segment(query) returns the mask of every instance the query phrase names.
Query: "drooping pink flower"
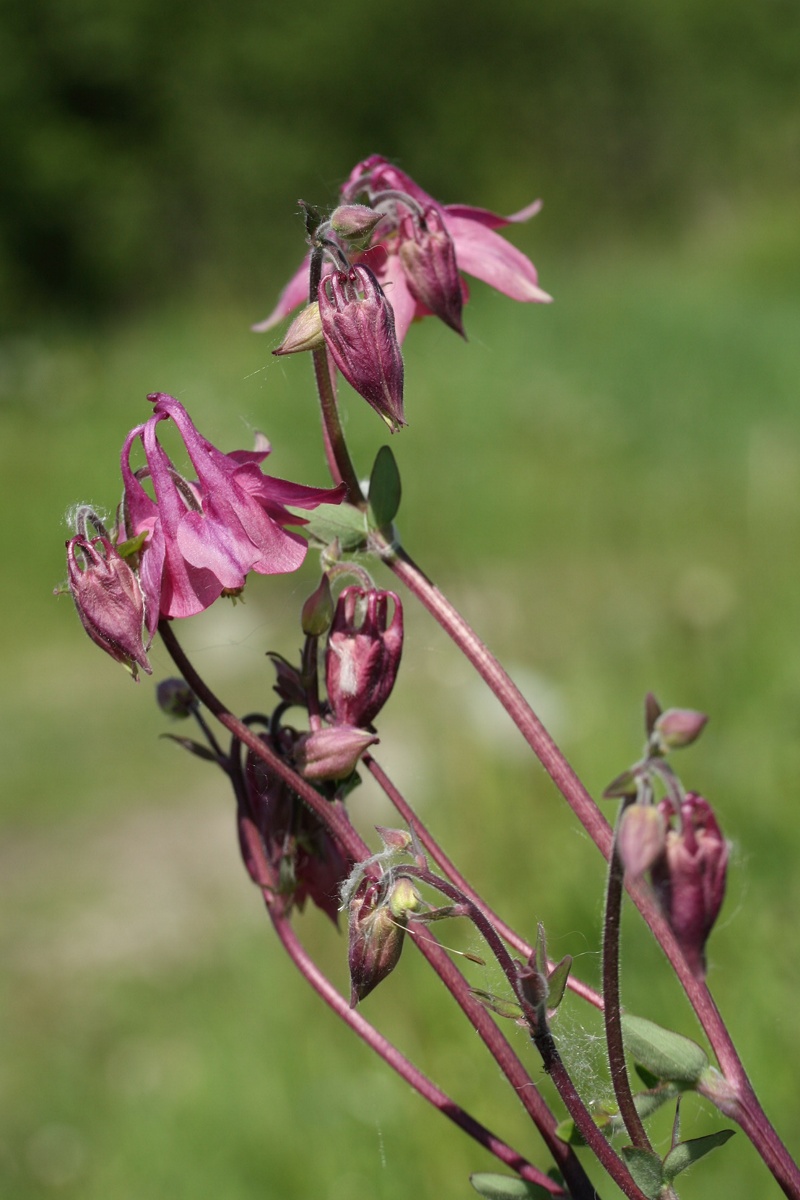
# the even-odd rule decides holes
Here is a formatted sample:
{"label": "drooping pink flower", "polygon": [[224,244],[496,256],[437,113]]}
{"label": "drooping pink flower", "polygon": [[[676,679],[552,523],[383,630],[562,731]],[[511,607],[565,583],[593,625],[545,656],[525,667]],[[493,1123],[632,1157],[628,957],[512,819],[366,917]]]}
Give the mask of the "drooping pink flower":
{"label": "drooping pink flower", "polygon": [[80,531],[66,543],[69,586],[80,619],[89,637],[115,660],[125,665],[135,679],[139,667],[150,675],[151,671],[144,643],[144,597],[137,578],[129,563],[118,554],[106,535],[91,537]]}
{"label": "drooping pink flower", "polygon": [[395,331],[394,314],[373,272],[362,263],[345,272],[337,271],[322,278],[318,290],[320,314],[323,334],[332,358],[346,380],[384,419],[392,432],[406,424],[403,406],[404,367]]}
{"label": "drooping pink flower", "polygon": [[[462,298],[456,297],[454,268],[480,279],[514,299],[525,302],[549,302],[551,297],[539,287],[536,269],[530,260],[495,231],[512,223],[527,221],[539,211],[542,202],[537,201],[507,218],[469,205],[442,205],[416,184],[409,176],[376,154],[358,163],[340,191],[344,205],[360,200],[385,214],[373,233],[369,249],[350,257],[351,263],[362,262],[372,269],[393,308],[398,342],[402,342],[413,319],[435,313],[461,333],[461,303],[468,293],[461,280]],[[308,257],[283,290],[274,311],[253,329],[267,331],[308,298]]]}
{"label": "drooping pink flower", "polygon": [[[704,980],[706,972],[705,944],[720,912],[725,892],[728,857],[728,846],[710,805],[704,797],[691,792],[686,794],[677,815],[678,828],[667,828],[664,850],[651,868],[651,879],[662,909],[696,977]],[[659,806],[669,825],[676,816],[666,799]]]}
{"label": "drooping pink flower", "polygon": [[[310,488],[262,474],[259,466],[270,450],[220,452],[199,433],[177,399],[160,392],[147,397],[154,405],[153,417],[130,432],[122,450],[121,462],[124,487],[124,525],[127,538],[147,535],[140,554],[139,578],[146,600],[147,628],[152,635],[160,616],[186,617],[207,609],[223,592],[236,594],[244,585],[247,573],[275,574],[293,571],[302,564],[306,551],[305,539],[283,527],[305,523],[287,510],[289,506],[312,509],[323,503],[340,503],[345,489]],[[169,418],[176,424],[196,473],[196,481],[183,478],[172,464],[156,436],[160,422]],[[146,469],[134,472],[129,462],[133,444],[139,439],[144,449]],[[151,478],[153,497],[143,486],[142,477]]]}

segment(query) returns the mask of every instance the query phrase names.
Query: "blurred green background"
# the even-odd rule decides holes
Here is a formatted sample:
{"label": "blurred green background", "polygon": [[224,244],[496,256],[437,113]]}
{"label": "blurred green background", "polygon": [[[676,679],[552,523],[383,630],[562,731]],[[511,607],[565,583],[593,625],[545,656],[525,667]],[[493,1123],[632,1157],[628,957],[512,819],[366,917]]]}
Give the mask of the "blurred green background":
{"label": "blurred green background", "polygon": [[[711,945],[711,983],[769,1113],[795,1153],[800,1152],[797,1071],[800,635],[797,628],[800,437],[796,400],[800,363],[800,112],[796,91],[800,14],[791,0],[663,0],[659,3],[505,0],[492,7],[412,1],[382,9],[346,0],[327,10],[168,0],[17,0],[0,13],[2,164],[0,259],[4,578],[3,664],[2,1013],[0,1192],[15,1199],[346,1198],[469,1197],[468,1173],[493,1162],[369,1057],[290,971],[238,861],[225,781],[163,740],[150,679],[136,686],[84,638],[68,598],[51,596],[64,571],[65,509],[84,500],[111,512],[119,496],[118,448],[155,388],[179,395],[203,432],[225,450],[249,444],[254,426],[271,436],[274,473],[320,485],[326,481],[307,363],[270,358],[277,337],[250,334],[303,252],[297,197],[326,205],[356,160],[375,151],[394,159],[438,198],[512,211],[541,194],[543,214],[510,236],[536,261],[552,307],[518,306],[476,284],[466,316],[469,345],[430,321],[412,330],[406,345],[408,428],[391,441],[405,481],[400,527],[407,546],[506,662],[595,794],[639,753],[643,693],[711,713],[704,739],[674,764],[715,806],[733,847],[728,900]],[[380,723],[382,761],[487,898],[528,934],[544,920],[554,954],[573,953],[578,975],[596,982],[603,864],[535,763],[430,620],[409,604],[407,649],[398,687]],[[472,1037],[412,952],[363,1008],[434,1078],[519,1149],[544,1165],[547,1157]],[[213,609],[183,633],[199,668],[228,703],[241,711],[271,704],[267,648],[291,655],[299,643],[297,608],[316,582],[314,556],[296,577],[251,582],[245,606]],[[626,922],[623,992],[631,1009],[693,1034],[693,1022],[639,921]],[[741,1135],[688,1176],[682,1196],[771,1197],[780,1194]],[[589,1098],[605,1096],[594,1019],[569,1000],[558,1019],[563,1050]],[[374,413],[345,393],[347,429],[364,474],[385,436]],[[303,936],[344,988],[344,940],[312,912],[301,920]],[[352,803],[363,831],[392,817],[366,783]],[[726,1123],[690,1097],[683,1113],[688,1136]],[[456,926],[445,937],[454,947],[479,948]],[[469,966],[478,987],[497,985],[493,972]],[[518,1033],[514,1043],[539,1079],[537,1060]],[[153,650],[156,676],[171,673],[165,653]]]}

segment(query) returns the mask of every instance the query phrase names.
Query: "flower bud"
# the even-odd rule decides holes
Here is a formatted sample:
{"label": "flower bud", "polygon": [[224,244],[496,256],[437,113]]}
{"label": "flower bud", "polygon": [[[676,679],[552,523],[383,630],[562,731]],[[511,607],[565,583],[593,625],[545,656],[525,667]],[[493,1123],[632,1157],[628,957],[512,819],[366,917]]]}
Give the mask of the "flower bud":
{"label": "flower bud", "polygon": [[338,271],[323,277],[318,290],[319,308],[325,341],[336,366],[347,381],[382,417],[393,432],[406,423],[403,410],[403,363],[395,330],[394,313],[373,272],[365,265],[355,265],[346,272]]}
{"label": "flower bud", "polygon": [[354,248],[363,249],[367,246],[370,236],[377,225],[383,218],[383,214],[365,205],[357,204],[345,204],[336,208],[330,218],[330,226],[337,236],[350,243]]}
{"label": "flower bud", "polygon": [[320,637],[329,629],[333,615],[333,599],[327,574],[323,574],[319,587],[308,598],[303,605],[301,617],[301,624],[303,632],[307,637]]}
{"label": "flower bud", "polygon": [[169,678],[158,683],[156,694],[157,703],[163,712],[170,716],[181,719],[189,717],[197,708],[197,700],[195,694],[186,682],[179,678]]}
{"label": "flower bud", "polygon": [[349,904],[349,951],[348,956],[351,984],[351,1008],[363,999],[394,969],[401,955],[408,915],[422,908],[422,900],[416,888],[407,877],[401,876],[392,883],[386,896],[380,883],[369,882]]}
{"label": "flower bud", "polygon": [[405,272],[409,290],[414,298],[458,333],[465,337],[462,319],[463,297],[454,244],[438,209],[431,206],[426,209],[420,223],[409,217],[402,224],[399,256]]}
{"label": "flower bud", "polygon": [[281,343],[272,353],[276,356],[283,356],[315,350],[324,345],[324,338],[318,302],[313,302],[304,307],[289,327]]}
{"label": "flower bud", "polygon": [[309,781],[336,781],[348,778],[355,769],[361,756],[368,746],[376,744],[379,738],[360,729],[343,725],[325,727],[300,737],[295,745],[294,754],[298,772]]}
{"label": "flower bud", "polygon": [[691,744],[699,737],[708,720],[708,715],[693,710],[672,708],[662,712],[654,722],[653,731],[664,751],[682,748]]}
{"label": "flower bud", "polygon": [[[710,806],[704,798],[688,792],[680,807],[680,829],[667,829],[664,852],[652,866],[651,879],[662,909],[695,976],[700,979],[705,978],[706,968],[704,949],[707,939],[719,913],[724,898],[728,857],[728,847]],[[668,801],[662,801],[660,807],[671,822],[675,815]]]}
{"label": "flower bud", "polygon": [[120,556],[105,535],[91,538],[78,534],[66,543],[69,587],[81,621],[90,638],[116,661],[123,663],[135,679],[138,667],[151,674],[143,639],[144,623],[144,596],[137,577],[126,560]]}
{"label": "flower bud", "polygon": [[[343,590],[338,599],[326,650],[326,684],[329,698],[337,724],[356,726],[369,726],[388,698],[393,688],[401,658],[403,641],[403,618],[400,600],[395,593],[353,586]],[[389,599],[394,607],[392,618],[388,620]]]}
{"label": "flower bud", "polygon": [[638,878],[646,872],[663,852],[666,838],[666,824],[664,816],[657,808],[649,804],[633,804],[624,810],[621,819],[616,841],[617,851],[626,873],[633,878]]}

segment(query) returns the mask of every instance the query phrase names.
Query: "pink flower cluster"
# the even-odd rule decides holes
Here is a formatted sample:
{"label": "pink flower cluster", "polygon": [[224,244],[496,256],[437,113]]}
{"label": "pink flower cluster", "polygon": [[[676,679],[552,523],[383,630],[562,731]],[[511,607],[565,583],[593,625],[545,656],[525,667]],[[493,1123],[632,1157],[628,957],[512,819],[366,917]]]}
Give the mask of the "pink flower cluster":
{"label": "pink flower cluster", "polygon": [[[149,671],[146,652],[161,617],[187,617],[205,610],[222,594],[237,595],[244,586],[248,573],[275,574],[297,570],[306,555],[306,539],[284,527],[306,523],[287,506],[312,509],[323,503],[340,503],[345,488],[310,488],[263,474],[259,466],[271,451],[266,443],[254,451],[220,452],[197,431],[183,406],[172,396],[157,392],[148,397],[155,407],[149,420],[133,429],[124,442],[121,459],[124,490],[117,548],[106,538],[87,539],[83,529],[67,544],[71,591],[83,623],[92,638],[118,660]],[[188,480],[175,467],[158,439],[159,423],[169,419],[177,426],[196,476]],[[145,466],[135,470],[131,465],[131,451],[138,441],[144,449]],[[148,479],[153,495],[144,485]]]}
{"label": "pink flower cluster", "polygon": [[462,308],[468,292],[459,272],[466,271],[519,301],[546,302],[551,299],[540,287],[533,262],[494,231],[512,222],[527,220],[540,209],[538,201],[509,218],[466,205],[441,205],[403,172],[376,155],[358,164],[341,190],[341,205],[310,236],[312,250],[282,293],[274,311],[253,329],[267,331],[304,301],[308,301],[274,353],[284,355],[326,347],[334,363],[348,383],[380,414],[393,432],[405,423],[403,404],[403,364],[400,347],[412,321],[433,314],[463,336]]}
{"label": "pink flower cluster", "polygon": [[[368,247],[350,258],[369,267],[386,295],[393,310],[397,338],[401,344],[413,320],[434,314],[462,333],[461,310],[468,292],[458,272],[474,276],[515,300],[526,302],[549,302],[552,298],[539,287],[537,271],[530,259],[494,231],[510,224],[527,221],[542,208],[538,200],[507,218],[484,209],[460,204],[444,206],[423,190],[412,178],[377,154],[359,162],[340,191],[344,206],[362,198],[383,217],[372,230]],[[270,316],[252,328],[259,332],[270,329],[309,297],[309,262],[308,257],[286,286]]]}

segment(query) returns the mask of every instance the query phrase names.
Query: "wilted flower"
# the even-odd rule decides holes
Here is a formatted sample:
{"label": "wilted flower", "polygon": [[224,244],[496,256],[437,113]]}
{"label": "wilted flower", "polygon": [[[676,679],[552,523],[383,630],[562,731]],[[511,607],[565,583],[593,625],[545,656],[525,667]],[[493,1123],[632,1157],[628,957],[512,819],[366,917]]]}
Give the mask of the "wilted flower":
{"label": "wilted flower", "polygon": [[393,432],[406,423],[403,408],[404,367],[395,330],[394,314],[373,272],[367,266],[357,265],[346,271],[337,271],[321,280],[318,293],[319,310],[324,338],[334,362],[346,380],[379,414]]}
{"label": "wilted flower", "polygon": [[[124,524],[127,538],[147,535],[141,553],[139,576],[145,596],[155,598],[146,611],[148,630],[152,635],[159,616],[186,617],[207,609],[223,592],[241,590],[249,570],[268,575],[293,571],[302,563],[307,549],[305,539],[282,526],[305,522],[288,511],[287,504],[309,509],[324,503],[338,503],[344,496],[344,487],[330,490],[306,487],[262,474],[259,465],[269,453],[269,448],[223,454],[199,434],[182,405],[173,397],[158,392],[148,397],[154,404],[154,416],[127,435],[121,458],[124,487]],[[180,476],[156,437],[159,423],[169,417],[177,426],[197,475],[195,482]],[[134,472],[129,461],[134,441],[142,440],[147,469]],[[141,481],[149,475],[155,498],[151,498]]]}
{"label": "wilted flower", "polygon": [[[539,287],[536,269],[529,259],[494,231],[509,224],[528,220],[540,210],[539,200],[508,218],[468,205],[442,205],[417,185],[409,176],[376,154],[357,164],[340,193],[344,205],[362,198],[384,217],[374,230],[369,248],[350,260],[365,263],[373,270],[394,311],[396,335],[401,344],[413,319],[435,313],[461,333],[460,301],[456,296],[453,260],[458,271],[473,275],[514,299],[526,302],[547,302],[552,298]],[[283,291],[272,314],[253,329],[267,331],[308,297],[308,258]]]}
{"label": "wilted flower", "polygon": [[422,900],[414,884],[406,876],[399,876],[386,886],[383,881],[365,881],[349,905],[349,965],[351,984],[351,1008],[367,996],[396,966],[401,954],[409,915],[422,907]]}
{"label": "wilted flower", "polygon": [[[399,598],[392,592],[353,586],[343,590],[338,599],[326,650],[326,683],[329,700],[337,723],[354,726],[370,725],[390,695],[398,671],[403,645],[403,614]],[[393,607],[391,622],[389,618],[390,601]]]}
{"label": "wilted flower", "polygon": [[115,549],[107,536],[89,537],[79,532],[66,543],[69,587],[80,619],[88,635],[116,661],[123,663],[136,679],[138,666],[150,675],[151,671],[144,643],[145,602],[140,584],[130,565]]}
{"label": "wilted flower", "polygon": [[[652,865],[651,878],[662,909],[696,978],[704,979],[706,971],[704,947],[719,913],[724,898],[728,857],[728,847],[710,805],[704,798],[693,793],[687,793],[680,807],[679,828],[668,827],[663,855]],[[670,826],[676,815],[666,799],[659,805]]]}
{"label": "wilted flower", "polygon": [[[279,778],[253,753],[249,752],[246,760],[245,777],[249,806],[253,821],[259,833],[275,891],[290,897],[300,911],[308,897],[337,924],[340,888],[354,865],[315,814],[294,795],[286,784]],[[246,841],[241,838],[242,852],[248,870],[256,882],[262,882],[258,867],[250,861]],[[276,743],[266,736],[266,742],[276,749]]]}

